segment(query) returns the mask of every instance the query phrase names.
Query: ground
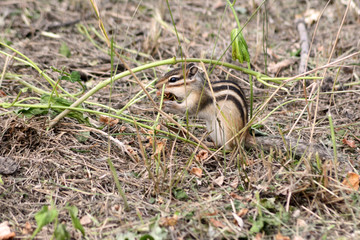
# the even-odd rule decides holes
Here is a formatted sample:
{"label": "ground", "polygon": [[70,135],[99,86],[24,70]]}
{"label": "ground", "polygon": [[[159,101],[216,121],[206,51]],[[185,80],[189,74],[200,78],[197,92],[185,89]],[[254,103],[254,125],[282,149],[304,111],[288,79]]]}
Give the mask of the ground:
{"label": "ground", "polygon": [[[360,138],[359,1],[355,0],[347,12],[347,1],[302,1],[259,1],[237,1],[234,6],[248,46],[251,69],[269,76],[291,78],[299,74],[300,37],[294,20],[304,15],[311,48],[307,67],[309,80],[295,80],[278,90],[279,83],[268,82],[277,87],[266,86],[253,77],[254,85],[253,111],[256,115],[251,127],[267,135],[286,136],[323,145],[334,155],[334,144],[338,158],[320,160],[315,157],[295,158],[290,151],[265,152],[260,149],[237,149],[231,152],[204,151],[188,133],[193,133],[199,140],[205,136],[204,121],[172,115],[173,119],[184,126],[189,132],[179,131],[177,125],[161,114],[141,88],[139,80],[159,107],[160,99],[154,89],[154,80],[174,67],[159,61],[174,58],[214,59],[247,68],[247,64],[232,60],[230,33],[238,24],[226,1],[168,1],[126,1],[104,0],[97,3],[100,19],[116,50],[110,50],[90,1],[45,0],[2,0],[0,4],[0,43],[0,62],[1,69],[0,90],[0,221],[20,238],[29,238],[43,219],[45,225],[36,235],[36,239],[65,238],[81,239],[81,228],[88,239],[194,239],[360,239],[359,179]],[[218,66],[208,75],[212,81],[228,78],[240,84],[250,100],[249,74],[223,66]],[[103,81],[109,81],[81,104],[82,111],[74,112],[59,120],[53,127],[48,127],[60,112]],[[144,68],[132,75],[116,77],[125,71],[139,66]],[[327,64],[343,58],[343,60],[322,68]],[[154,67],[145,67],[150,63],[159,63]]]}

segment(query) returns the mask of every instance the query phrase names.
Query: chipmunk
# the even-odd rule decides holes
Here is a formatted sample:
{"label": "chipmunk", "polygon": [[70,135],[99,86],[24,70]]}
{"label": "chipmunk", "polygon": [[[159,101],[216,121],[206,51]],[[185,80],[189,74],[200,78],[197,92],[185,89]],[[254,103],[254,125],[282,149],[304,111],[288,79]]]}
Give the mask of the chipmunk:
{"label": "chipmunk", "polygon": [[182,115],[196,116],[205,120],[207,130],[210,134],[210,137],[214,142],[216,146],[220,146],[224,145],[225,149],[230,150],[237,146],[238,142],[244,139],[246,148],[260,147],[267,152],[272,148],[282,149],[286,150],[291,149],[295,155],[300,156],[307,152],[310,154],[318,153],[320,159],[331,158],[331,154],[321,146],[316,144],[311,144],[293,139],[273,136],[263,136],[254,138],[247,130],[237,138],[232,138],[236,135],[245,127],[248,121],[248,108],[246,98],[244,93],[240,86],[236,83],[228,80],[213,82],[210,87],[195,64],[191,63],[181,67],[171,70],[158,80],[155,85],[159,95],[164,85],[164,105],[163,110],[170,113]]}

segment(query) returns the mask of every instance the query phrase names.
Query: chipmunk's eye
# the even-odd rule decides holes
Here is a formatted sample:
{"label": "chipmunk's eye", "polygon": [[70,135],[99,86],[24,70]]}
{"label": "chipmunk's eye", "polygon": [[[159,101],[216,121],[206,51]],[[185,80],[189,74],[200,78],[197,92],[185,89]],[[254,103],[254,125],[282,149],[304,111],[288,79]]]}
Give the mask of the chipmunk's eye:
{"label": "chipmunk's eye", "polygon": [[169,80],[169,82],[175,82],[179,80],[179,78],[175,77],[171,77]]}

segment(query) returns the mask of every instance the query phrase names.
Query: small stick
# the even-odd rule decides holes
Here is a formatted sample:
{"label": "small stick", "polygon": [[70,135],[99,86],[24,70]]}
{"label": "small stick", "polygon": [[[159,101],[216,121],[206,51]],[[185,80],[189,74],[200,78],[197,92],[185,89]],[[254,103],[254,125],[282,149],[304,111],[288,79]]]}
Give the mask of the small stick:
{"label": "small stick", "polygon": [[307,62],[309,50],[309,40],[305,23],[303,18],[297,18],[295,21],[296,26],[300,36],[300,48],[301,46],[300,62],[298,72],[298,74],[302,74],[302,73],[306,72],[307,68]]}

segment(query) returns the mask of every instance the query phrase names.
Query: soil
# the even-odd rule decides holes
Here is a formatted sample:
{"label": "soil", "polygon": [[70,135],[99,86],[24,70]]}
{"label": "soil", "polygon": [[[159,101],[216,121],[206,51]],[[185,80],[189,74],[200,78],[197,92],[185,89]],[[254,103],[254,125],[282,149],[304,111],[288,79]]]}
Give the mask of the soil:
{"label": "soil", "polygon": [[[75,239],[82,239],[78,218],[88,239],[152,239],[207,239],[343,239],[360,239],[359,205],[360,115],[360,30],[359,0],[348,9],[344,1],[301,1],[268,1],[257,10],[262,1],[236,1],[235,7],[249,51],[252,70],[274,77],[290,78],[299,74],[300,37],[294,19],[307,13],[305,20],[311,47],[307,63],[308,76],[325,78],[292,81],[281,89],[267,86],[254,78],[254,112],[263,107],[254,118],[253,127],[264,134],[290,137],[319,144],[334,152],[334,140],[338,159],[295,158],[290,151],[263,152],[259,149],[244,150],[241,146],[231,152],[207,152],[197,145],[196,141],[157,111],[149,97],[142,92],[141,82],[158,105],[161,100],[154,89],[154,81],[175,66],[161,64],[123,77],[114,77],[114,81],[95,92],[79,106],[84,110],[71,113],[49,129],[50,122],[65,108],[98,84],[127,70],[175,57],[179,59],[191,58],[214,59],[247,68],[247,64],[232,59],[230,33],[237,25],[233,13],[225,1],[169,1],[170,12],[166,1],[159,0],[141,1],[126,1],[104,0],[97,3],[101,21],[119,56],[112,52],[99,27],[99,22],[90,1],[42,0],[6,0],[0,2],[0,41],[12,48],[0,44],[0,165],[0,224],[5,222],[18,239],[30,238],[46,212],[57,210],[57,215],[37,233],[35,239],[49,239],[53,236]],[[211,81],[230,79],[239,83],[250,97],[249,74],[220,65],[210,72],[212,66],[205,64]],[[203,120],[172,115],[174,119],[199,139],[207,140]],[[323,69],[322,66],[343,58],[343,60]],[[69,206],[77,207],[71,218]],[[69,234],[59,233],[62,226]],[[126,196],[127,208],[121,192]]]}

